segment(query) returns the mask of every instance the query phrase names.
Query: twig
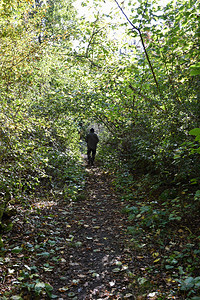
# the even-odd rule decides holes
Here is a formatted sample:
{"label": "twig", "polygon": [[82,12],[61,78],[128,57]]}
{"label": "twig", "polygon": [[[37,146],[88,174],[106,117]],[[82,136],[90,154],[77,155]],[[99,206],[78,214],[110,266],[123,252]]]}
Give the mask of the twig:
{"label": "twig", "polygon": [[153,67],[149,58],[144,42],[140,28],[137,27],[132,23],[123,10],[120,6],[117,0],[114,0],[121,11],[127,20],[128,22],[133,28],[135,30],[138,32],[141,40],[143,49],[144,49],[145,55],[147,60],[153,76],[155,82],[158,90],[159,92],[159,94],[161,94],[160,91],[157,79],[154,72]]}

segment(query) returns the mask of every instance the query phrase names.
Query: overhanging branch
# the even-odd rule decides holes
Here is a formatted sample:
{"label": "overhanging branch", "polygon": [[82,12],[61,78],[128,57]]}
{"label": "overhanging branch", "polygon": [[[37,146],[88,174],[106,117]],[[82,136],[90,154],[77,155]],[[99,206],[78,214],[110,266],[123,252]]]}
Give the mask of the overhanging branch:
{"label": "overhanging branch", "polygon": [[114,0],[117,5],[128,22],[132,27],[135,31],[137,31],[140,37],[143,49],[145,53],[146,58],[148,62],[150,68],[154,79],[154,81],[156,84],[157,88],[160,94],[160,91],[157,79],[151,62],[145,46],[144,41],[140,28],[136,27],[130,20],[125,13],[119,4],[117,0]]}
{"label": "overhanging branch", "polygon": [[[129,83],[129,88],[136,94],[140,96],[140,97],[144,99],[150,103],[151,101],[151,103],[153,102],[152,99],[151,99],[139,91],[130,84]],[[154,106],[158,109],[163,111],[164,110],[160,107],[162,106],[157,105],[157,103],[153,103]]]}

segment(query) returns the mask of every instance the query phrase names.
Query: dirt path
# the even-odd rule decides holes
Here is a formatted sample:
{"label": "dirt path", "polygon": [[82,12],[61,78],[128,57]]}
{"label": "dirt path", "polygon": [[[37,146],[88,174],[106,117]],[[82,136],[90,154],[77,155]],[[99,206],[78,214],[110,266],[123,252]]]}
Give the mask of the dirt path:
{"label": "dirt path", "polygon": [[[121,203],[112,191],[108,178],[104,175],[100,169],[96,168],[88,169],[88,179],[86,187],[87,195],[85,199],[80,200],[74,204],[72,209],[73,213],[73,219],[69,219],[70,233],[68,237],[71,242],[69,242],[70,246],[65,249],[63,255],[68,262],[62,271],[62,276],[68,285],[66,293],[61,293],[62,299],[69,299],[74,295],[78,299],[134,299],[132,291],[128,286],[130,283],[127,275],[127,271],[131,271],[131,267],[130,262],[123,245],[124,235],[124,216],[120,213],[121,207]],[[62,291],[63,283],[58,279],[55,287],[57,291]]]}
{"label": "dirt path", "polygon": [[[47,299],[46,292],[49,286],[43,285],[47,283],[53,288],[52,294],[59,300],[66,299],[82,300],[93,299],[134,299],[134,292],[131,284],[133,280],[132,276],[136,263],[133,259],[133,255],[126,245],[126,217],[121,213],[122,203],[113,191],[108,177],[97,167],[88,169],[88,176],[86,186],[86,194],[75,202],[69,203],[68,199],[60,198],[37,200],[33,209],[25,213],[23,224],[17,222],[10,233],[5,236],[5,254],[1,261],[1,270],[4,275],[1,279],[0,286],[0,296],[4,295],[15,287],[12,295],[21,295],[23,300]],[[22,286],[25,286],[22,294]],[[38,292],[39,296],[35,297]]]}

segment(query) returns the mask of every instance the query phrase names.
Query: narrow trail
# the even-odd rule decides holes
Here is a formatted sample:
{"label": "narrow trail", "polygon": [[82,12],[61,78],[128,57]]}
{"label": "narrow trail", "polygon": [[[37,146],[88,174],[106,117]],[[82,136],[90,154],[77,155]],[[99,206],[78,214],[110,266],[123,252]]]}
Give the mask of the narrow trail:
{"label": "narrow trail", "polygon": [[[88,178],[86,186],[86,198],[73,203],[73,218],[68,219],[70,231],[69,238],[70,247],[65,248],[63,255],[68,262],[62,270],[62,277],[69,285],[66,292],[61,293],[61,298],[64,299],[96,299],[134,299],[133,293],[132,289],[128,287],[130,283],[127,275],[127,271],[133,271],[134,266],[131,262],[124,244],[124,231],[126,221],[123,214],[120,213],[121,209],[121,203],[112,190],[107,176],[98,168],[88,169]],[[63,281],[62,283],[57,276],[57,282],[54,281],[54,288],[58,291],[62,291]]]}
{"label": "narrow trail", "polygon": [[[21,295],[23,300],[40,300],[49,299],[43,291],[45,282],[53,288],[52,293],[58,300],[71,299],[75,300],[104,299],[135,299],[133,284],[134,271],[138,275],[142,267],[133,248],[129,247],[131,238],[126,235],[127,224],[127,217],[121,212],[123,204],[112,189],[109,176],[104,173],[99,167],[85,169],[88,171],[85,193],[75,201],[71,202],[61,195],[49,199],[40,197],[32,205],[32,209],[19,208],[18,220],[14,225],[12,231],[4,236],[5,245],[4,256],[0,262],[1,277],[0,286],[0,296],[4,296],[7,292],[12,291],[12,295]],[[39,296],[34,293],[41,289]],[[20,287],[24,286],[24,290]]]}

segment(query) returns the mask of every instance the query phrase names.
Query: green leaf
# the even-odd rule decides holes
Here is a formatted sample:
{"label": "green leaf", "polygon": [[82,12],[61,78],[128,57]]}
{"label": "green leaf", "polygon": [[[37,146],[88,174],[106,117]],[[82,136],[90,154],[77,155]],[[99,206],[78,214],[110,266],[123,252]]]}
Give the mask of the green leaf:
{"label": "green leaf", "polygon": [[74,292],[70,292],[69,294],[68,292],[68,297],[72,298],[75,297],[75,293]]}
{"label": "green leaf", "polygon": [[195,68],[190,71],[190,75],[193,76],[200,75],[200,68]]}
{"label": "green leaf", "polygon": [[144,277],[140,277],[139,279],[138,277],[138,282],[140,285],[144,285],[148,280]]}
{"label": "green leaf", "polygon": [[48,243],[53,246],[56,244],[56,241],[50,240],[48,240]]}
{"label": "green leaf", "polygon": [[50,253],[48,252],[43,252],[36,255],[38,256],[49,257],[50,255]]}
{"label": "green leaf", "polygon": [[197,190],[194,197],[194,200],[200,200],[200,190]]}
{"label": "green leaf", "polygon": [[45,283],[43,282],[38,282],[37,284],[36,282],[35,289],[41,289],[45,288]]}
{"label": "green leaf", "polygon": [[53,289],[53,288],[50,284],[46,283],[45,284],[45,288],[47,292],[51,292]]}
{"label": "green leaf", "polygon": [[117,273],[121,271],[121,269],[119,268],[114,268],[112,271],[115,273]]}
{"label": "green leaf", "polygon": [[0,235],[0,247],[1,249],[4,245],[2,237]]}
{"label": "green leaf", "polygon": [[165,267],[167,270],[172,269],[175,267],[171,265],[165,265]]}
{"label": "green leaf", "polygon": [[180,276],[181,275],[185,274],[185,273],[182,266],[179,266],[178,268]]}
{"label": "green leaf", "polygon": [[200,288],[200,277],[195,277],[197,278],[194,278],[195,287],[198,288]]}
{"label": "green leaf", "polygon": [[189,277],[187,278],[183,281],[180,289],[183,290],[187,290],[191,289],[194,285],[195,281],[194,283],[194,278],[193,277]]}
{"label": "green leaf", "polygon": [[13,253],[20,253],[23,249],[22,248],[17,246],[17,247],[14,248],[10,251]]}
{"label": "green leaf", "polygon": [[195,128],[189,131],[190,136],[191,135],[199,136],[200,134],[200,128]]}
{"label": "green leaf", "polygon": [[198,63],[190,67],[190,74],[191,76],[200,75],[200,63]]}
{"label": "green leaf", "polygon": [[82,246],[82,242],[81,241],[77,241],[76,243],[75,241],[75,247],[81,247]]}

